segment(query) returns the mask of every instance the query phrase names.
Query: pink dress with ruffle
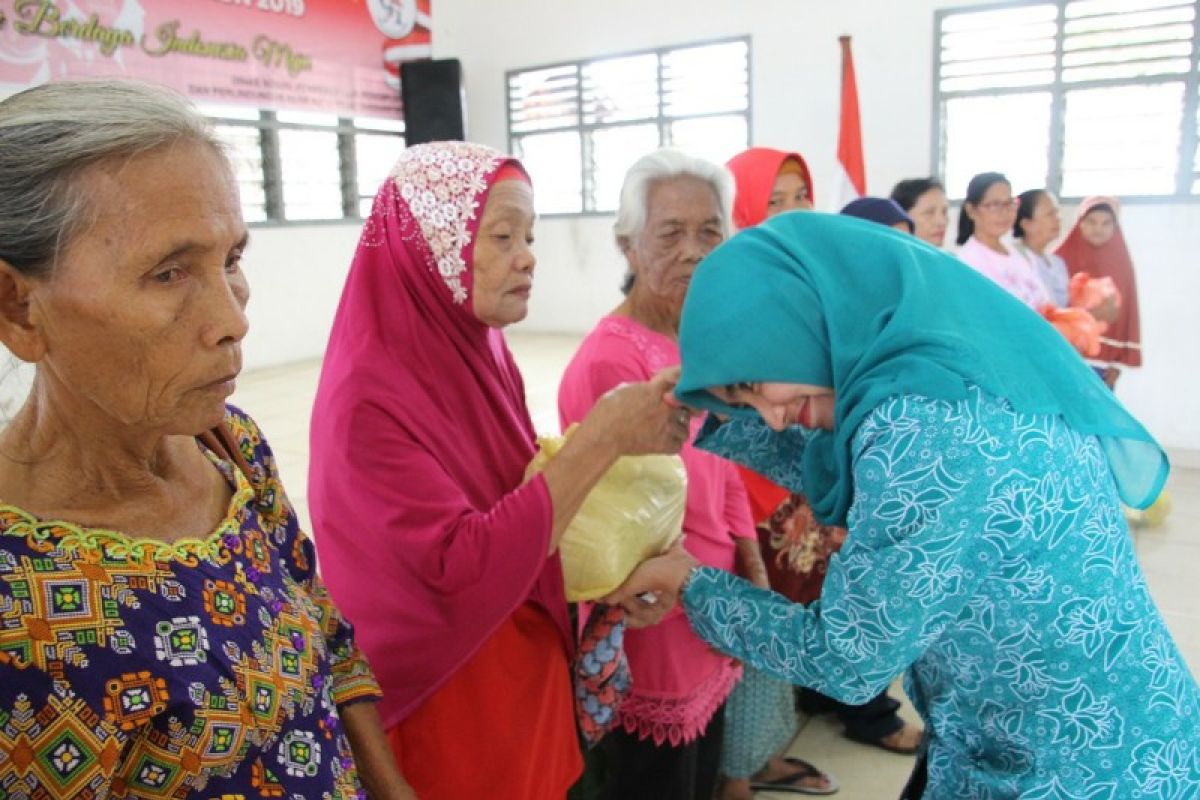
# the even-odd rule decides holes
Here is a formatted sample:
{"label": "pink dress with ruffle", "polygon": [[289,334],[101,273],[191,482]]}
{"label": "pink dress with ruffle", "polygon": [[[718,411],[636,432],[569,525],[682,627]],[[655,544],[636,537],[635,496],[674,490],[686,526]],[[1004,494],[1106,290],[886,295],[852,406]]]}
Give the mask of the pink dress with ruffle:
{"label": "pink dress with ruffle", "polygon": [[[617,724],[631,734],[676,746],[689,742],[700,735],[742,675],[739,663],[715,651],[694,634],[678,607],[659,624],[651,628],[626,630],[625,643],[633,686],[617,712]],[[583,418],[601,395],[622,383],[649,380],[657,371],[681,363],[676,342],[625,317],[608,316],[586,337],[563,376],[559,392],[560,421],[564,427]],[[735,466],[730,462],[687,445],[682,452],[688,480],[688,495],[684,522],[685,548],[702,563],[728,571],[735,569],[736,538],[757,540],[745,490]],[[701,423],[699,418],[693,422],[693,435]]]}

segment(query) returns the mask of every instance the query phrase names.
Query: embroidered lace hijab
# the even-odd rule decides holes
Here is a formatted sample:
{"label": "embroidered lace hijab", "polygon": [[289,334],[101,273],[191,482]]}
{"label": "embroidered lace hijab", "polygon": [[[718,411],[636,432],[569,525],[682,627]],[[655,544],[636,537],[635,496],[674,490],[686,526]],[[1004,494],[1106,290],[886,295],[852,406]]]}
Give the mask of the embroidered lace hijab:
{"label": "embroidered lace hijab", "polygon": [[353,622],[386,695],[380,706],[385,725],[396,725],[468,660],[497,627],[528,599],[541,604],[558,626],[570,653],[570,633],[558,556],[546,558],[553,512],[543,481],[522,484],[524,468],[535,452],[535,433],[525,404],[522,379],[500,332],[477,320],[471,303],[474,241],[489,191],[505,164],[523,174],[518,163],[486,147],[447,141],[406,149],[378,194],[359,243],[333,325],[313,412],[309,500],[323,574],[341,608]]}

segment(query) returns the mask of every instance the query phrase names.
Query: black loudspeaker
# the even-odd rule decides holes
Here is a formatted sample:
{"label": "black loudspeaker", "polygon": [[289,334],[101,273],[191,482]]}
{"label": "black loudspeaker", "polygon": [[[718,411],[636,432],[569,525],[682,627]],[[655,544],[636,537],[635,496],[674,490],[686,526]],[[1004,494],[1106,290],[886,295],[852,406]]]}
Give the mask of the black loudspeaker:
{"label": "black loudspeaker", "polygon": [[464,140],[465,134],[463,101],[460,63],[458,59],[441,59],[405,62],[401,66],[401,89],[405,126],[405,141],[408,146],[432,141]]}

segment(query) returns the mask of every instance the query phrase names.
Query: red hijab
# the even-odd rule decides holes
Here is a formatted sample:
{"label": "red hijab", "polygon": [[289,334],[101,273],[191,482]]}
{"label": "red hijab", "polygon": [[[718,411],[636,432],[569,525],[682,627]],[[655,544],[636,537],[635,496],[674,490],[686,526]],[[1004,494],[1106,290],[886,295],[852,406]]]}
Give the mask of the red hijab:
{"label": "red hijab", "polygon": [[755,147],[746,150],[730,159],[726,165],[733,175],[736,183],[736,193],[733,210],[733,222],[739,230],[760,224],[766,217],[768,204],[774,183],[785,162],[791,160],[799,165],[800,171],[808,189],[809,200],[815,203],[813,183],[808,165],[800,154],[761,147]]}
{"label": "red hijab", "polygon": [[[1132,367],[1141,366],[1140,325],[1136,282],[1133,264],[1118,220],[1119,200],[1111,197],[1098,196],[1085,199],[1080,205],[1075,224],[1056,253],[1063,258],[1071,275],[1082,272],[1097,278],[1110,277],[1122,296],[1117,320],[1108,326],[1101,341],[1101,350],[1096,359],[1109,363],[1117,363]],[[1100,204],[1109,205],[1115,224],[1114,236],[1102,246],[1095,247],[1084,239],[1080,230],[1080,222],[1088,213]]]}
{"label": "red hijab", "polygon": [[355,255],[332,329],[313,412],[309,501],[323,576],[340,608],[347,615],[385,693],[380,707],[385,727],[399,723],[454,673],[516,609],[530,600],[542,606],[561,630],[565,650],[572,647],[558,555],[547,558],[553,511],[543,478],[522,485],[524,469],[535,452],[535,433],[525,403],[522,379],[501,334],[475,318],[471,301],[473,245],[488,194],[502,170],[528,180],[517,162],[487,148],[457,141],[409,147],[377,195]]}

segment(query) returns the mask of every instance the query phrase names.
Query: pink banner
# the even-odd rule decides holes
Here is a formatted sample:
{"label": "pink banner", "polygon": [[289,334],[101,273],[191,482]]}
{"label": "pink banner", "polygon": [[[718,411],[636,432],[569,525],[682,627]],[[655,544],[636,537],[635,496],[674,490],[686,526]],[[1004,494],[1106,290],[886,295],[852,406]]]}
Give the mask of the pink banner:
{"label": "pink banner", "polygon": [[121,75],[167,85],[199,102],[392,118],[400,115],[399,63],[431,56],[431,0],[0,0],[0,84],[12,90],[55,80]]}

